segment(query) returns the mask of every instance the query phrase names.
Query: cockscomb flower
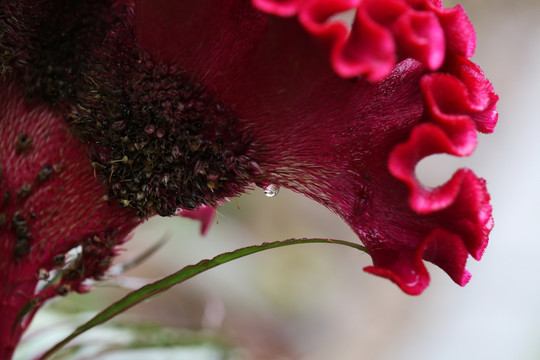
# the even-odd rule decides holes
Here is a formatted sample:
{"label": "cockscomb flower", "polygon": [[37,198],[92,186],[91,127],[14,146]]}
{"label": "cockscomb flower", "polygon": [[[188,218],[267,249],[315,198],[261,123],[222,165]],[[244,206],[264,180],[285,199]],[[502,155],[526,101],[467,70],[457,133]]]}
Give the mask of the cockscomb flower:
{"label": "cockscomb flower", "polygon": [[[3,80],[0,91],[2,143],[0,148],[1,184],[0,220],[2,253],[0,273],[6,281],[0,296],[2,321],[0,337],[10,339],[1,351],[8,357],[32,314],[46,299],[72,290],[85,291],[84,279],[102,277],[121,243],[138,223],[155,214],[166,216],[178,214],[203,220],[206,229],[213,216],[213,208],[255,186],[287,187],[320,203],[341,216],[357,234],[374,261],[365,271],[391,279],[407,294],[420,294],[430,281],[423,259],[440,266],[458,285],[465,285],[471,276],[464,267],[469,254],[480,260],[493,223],[485,182],[466,169],[459,170],[446,184],[431,189],[415,179],[415,165],[424,157],[440,152],[465,157],[475,149],[477,132],[491,132],[495,126],[497,97],[479,67],[469,60],[475,49],[475,33],[461,6],[445,10],[439,0],[234,0],[36,1],[4,1],[0,6],[0,70]],[[36,287],[52,270],[59,274],[59,280],[42,288]],[[355,15],[350,27],[335,18],[347,10]],[[79,255],[66,266],[64,254],[79,246]]]}
{"label": "cockscomb flower", "polygon": [[[366,271],[389,278],[409,294],[419,294],[428,284],[430,279],[422,260],[431,261],[446,271],[455,282],[464,286],[471,275],[464,269],[468,254],[479,260],[487,243],[492,224],[491,209],[484,182],[467,169],[459,170],[445,185],[435,188],[424,187],[415,177],[415,166],[424,157],[437,153],[465,156],[471,154],[476,144],[476,131],[491,132],[497,120],[495,109],[497,97],[479,67],[469,60],[475,49],[475,32],[462,8],[444,9],[438,0],[293,1],[259,0],[199,1],[196,6],[184,1],[141,1],[135,1],[135,36],[137,47],[157,62],[179,70],[220,101],[236,120],[233,130],[246,139],[246,162],[238,164],[235,173],[246,174],[249,181],[286,187],[310,197],[340,215],[358,235],[375,262]],[[352,9],[356,15],[350,28],[335,19],[335,15]]]}

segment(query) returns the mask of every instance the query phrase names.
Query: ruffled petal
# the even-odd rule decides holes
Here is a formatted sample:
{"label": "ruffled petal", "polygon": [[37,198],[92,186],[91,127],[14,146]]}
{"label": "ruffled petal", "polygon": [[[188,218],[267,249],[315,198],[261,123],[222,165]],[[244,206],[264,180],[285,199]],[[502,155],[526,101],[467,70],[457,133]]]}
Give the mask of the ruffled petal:
{"label": "ruffled petal", "polygon": [[[447,108],[447,114],[465,114],[469,116],[474,123],[477,130],[483,133],[492,133],[498,121],[498,114],[495,109],[498,101],[498,97],[494,92],[492,84],[486,79],[480,67],[468,59],[462,56],[453,56],[447,59],[441,72],[451,74],[457,78],[464,86],[446,99],[439,99],[441,109]],[[445,84],[439,84],[439,88],[444,88]],[[428,89],[424,89],[427,98]],[[447,100],[448,104],[444,104]]]}
{"label": "ruffled petal", "polygon": [[434,4],[428,7],[436,13],[436,14],[441,26],[444,30],[447,47],[448,52],[467,57],[473,56],[476,46],[476,35],[473,26],[461,5],[457,5],[453,8],[449,9],[442,9],[442,4],[438,0],[439,5]]}
{"label": "ruffled petal", "polygon": [[429,275],[422,259],[427,260],[437,265],[445,271],[455,282],[461,286],[466,285],[470,279],[471,275],[465,268],[466,261],[469,254],[460,237],[441,229],[435,229],[427,236],[422,241],[415,252],[391,252],[387,251],[380,253],[376,251],[372,254],[375,265],[367,267],[364,270],[375,275],[387,278],[394,282],[405,292],[412,295],[416,295],[422,292],[425,287],[429,284]]}
{"label": "ruffled petal", "polygon": [[[365,268],[368,272],[388,278],[400,286],[407,294],[419,294],[429,282],[429,276],[421,260],[427,260],[439,266],[457,283],[462,286],[466,284],[471,275],[464,269],[469,254],[479,261],[488,242],[488,235],[493,225],[489,200],[484,181],[478,178],[469,170],[461,169],[453,177],[451,181],[457,193],[452,203],[443,210],[423,215],[394,205],[378,216],[382,217],[386,224],[374,218],[356,220],[363,239],[367,239],[375,266]],[[388,196],[403,197],[402,191],[397,190],[385,195],[385,201],[392,201]],[[398,183],[392,185],[399,189]]]}
{"label": "ruffled petal", "polygon": [[[337,73],[345,77],[364,75],[372,81],[377,81],[388,75],[397,62],[409,57],[413,58],[423,63],[429,70],[437,70],[442,66],[446,55],[450,53],[470,57],[474,52],[476,41],[474,30],[461,6],[450,9],[443,9],[441,1],[419,0],[342,0],[338,1],[316,0],[297,1],[265,0],[253,0],[254,5],[262,11],[280,16],[290,16],[297,15],[303,26],[315,37],[324,42],[329,42],[332,49],[332,65]],[[336,15],[349,9],[356,12],[355,20],[350,30],[332,18]]]}
{"label": "ruffled petal", "polygon": [[[298,11],[304,0],[253,0],[254,5],[258,7],[262,11],[284,17],[291,16],[295,15]],[[335,2],[329,2],[331,4]]]}
{"label": "ruffled petal", "polygon": [[444,32],[440,25],[437,17],[433,12],[409,10],[398,18],[394,24],[393,29],[396,39],[402,51],[403,56],[409,57],[417,59],[423,63],[430,69],[434,70],[439,68],[443,63],[445,55],[445,45]]}
{"label": "ruffled petal", "polygon": [[419,213],[426,213],[442,209],[450,205],[454,200],[459,190],[457,186],[458,182],[455,176],[445,184],[433,189],[423,186],[416,178],[414,172],[417,163],[423,158],[433,154],[444,153],[459,156],[466,156],[471,154],[476,146],[476,130],[487,132],[492,131],[497,121],[497,114],[494,109],[498,98],[493,92],[492,85],[484,78],[480,69],[469,61],[458,56],[446,66],[450,72],[429,74],[424,76],[421,81],[421,86],[425,99],[424,123],[415,128],[406,142],[396,146],[389,158],[389,170],[394,176],[408,184],[411,192],[409,200],[412,208]]}

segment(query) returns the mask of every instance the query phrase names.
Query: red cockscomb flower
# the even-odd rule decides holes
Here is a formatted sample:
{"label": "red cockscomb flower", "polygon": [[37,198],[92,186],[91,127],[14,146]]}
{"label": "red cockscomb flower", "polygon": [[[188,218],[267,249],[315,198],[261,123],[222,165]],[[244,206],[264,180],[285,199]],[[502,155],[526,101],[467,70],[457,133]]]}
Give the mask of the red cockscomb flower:
{"label": "red cockscomb flower", "polygon": [[[428,285],[429,276],[421,260],[431,261],[446,271],[456,283],[464,285],[471,275],[464,269],[468,254],[479,260],[487,243],[492,224],[491,209],[484,182],[467,169],[460,170],[445,184],[434,189],[422,186],[414,176],[415,165],[423,158],[436,152],[461,156],[470,155],[476,144],[476,131],[491,132],[498,118],[494,110],[497,97],[479,68],[468,59],[474,53],[475,41],[474,31],[462,8],[444,9],[438,0],[296,1],[254,0],[252,4],[247,1],[199,1],[196,6],[187,1],[135,1],[136,44],[156,61],[179,69],[233,111],[236,120],[235,131],[249,138],[249,159],[258,165],[248,178],[257,183],[271,183],[290,188],[323,204],[341,216],[359,236],[373,258],[374,264],[365,271],[389,278],[409,294],[418,294]],[[350,30],[342,23],[332,20],[334,14],[355,9],[355,18]],[[249,173],[249,162],[241,170]]]}
{"label": "red cockscomb flower", "polygon": [[[170,215],[177,213],[201,219],[208,225],[212,216],[211,208],[257,184],[283,186],[306,195],[340,215],[359,236],[375,263],[365,271],[389,278],[409,294],[420,294],[430,281],[422,260],[430,261],[444,269],[457,284],[465,285],[471,276],[464,267],[469,254],[480,260],[492,226],[491,209],[484,182],[467,169],[460,170],[445,184],[436,188],[423,187],[414,176],[415,165],[424,157],[437,153],[467,156],[475,149],[477,131],[492,132],[496,122],[496,96],[479,68],[468,59],[474,53],[475,33],[462,8],[444,9],[438,0],[212,0],[187,1],[149,0],[123,1],[93,0],[74,2],[68,0],[40,1],[19,0],[0,4],[0,74],[5,77],[0,89],[1,121],[0,275],[6,280],[0,298],[2,352],[7,359],[34,311],[46,298],[72,290],[85,291],[83,280],[102,276],[115,252],[115,248],[140,221],[155,214]],[[56,268],[62,275],[55,285],[36,291],[37,280]],[[353,9],[355,16],[351,29],[334,19],[336,14]],[[62,255],[80,245],[82,253],[66,268]]]}

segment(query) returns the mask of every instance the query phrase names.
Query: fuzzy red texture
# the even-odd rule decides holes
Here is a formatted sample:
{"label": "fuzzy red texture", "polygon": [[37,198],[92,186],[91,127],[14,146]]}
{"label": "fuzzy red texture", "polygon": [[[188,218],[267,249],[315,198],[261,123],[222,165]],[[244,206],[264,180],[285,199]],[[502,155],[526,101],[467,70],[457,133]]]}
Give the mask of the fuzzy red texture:
{"label": "fuzzy red texture", "polygon": [[[102,276],[108,265],[108,261],[115,253],[115,246],[125,240],[129,232],[141,221],[134,213],[106,200],[106,190],[95,178],[84,146],[71,134],[62,117],[50,107],[41,103],[28,104],[15,81],[6,80],[0,84],[0,129],[1,133],[0,164],[2,171],[0,178],[0,213],[5,216],[6,221],[0,228],[0,276],[2,283],[0,290],[0,359],[9,359],[22,334],[36,311],[48,298],[58,295],[62,290],[85,291],[83,280]],[[83,246],[83,267],[69,277],[37,294],[38,274],[44,270],[60,269],[54,260],[55,255],[64,254],[79,245]],[[18,256],[13,253],[18,238],[15,224],[11,221],[17,211],[27,222],[29,252]],[[26,134],[33,141],[27,149],[18,152],[16,144],[20,134]],[[38,179],[38,174],[45,166],[53,166],[49,177]],[[26,196],[18,196],[18,190],[26,184],[31,184],[32,188]],[[26,305],[29,311],[21,311]]]}
{"label": "fuzzy red texture", "polygon": [[[466,157],[476,146],[476,131],[491,132],[497,120],[495,109],[497,97],[479,67],[468,60],[476,48],[474,30],[462,8],[443,9],[440,1],[418,0],[252,0],[197,1],[137,0],[135,6],[137,39],[140,46],[155,58],[183,69],[236,112],[245,131],[251,134],[259,147],[256,160],[263,172],[255,181],[286,186],[319,202],[341,216],[359,236],[373,258],[374,265],[366,268],[368,272],[389,278],[408,294],[420,294],[430,282],[423,260],[431,261],[443,269],[458,285],[465,285],[471,276],[464,266],[469,254],[480,260],[493,224],[485,182],[466,169],[459,170],[448,183],[436,188],[428,188],[419,183],[414,174],[415,165],[424,157],[438,152]],[[350,9],[356,10],[355,20],[350,30],[332,16]]]}

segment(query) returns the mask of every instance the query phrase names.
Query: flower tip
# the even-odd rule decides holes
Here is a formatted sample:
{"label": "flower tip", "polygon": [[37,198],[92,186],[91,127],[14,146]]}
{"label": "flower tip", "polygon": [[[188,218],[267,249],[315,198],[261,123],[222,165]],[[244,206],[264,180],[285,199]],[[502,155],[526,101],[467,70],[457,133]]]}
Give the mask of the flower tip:
{"label": "flower tip", "polygon": [[423,264],[421,267],[421,271],[418,273],[412,270],[405,271],[398,273],[395,271],[385,268],[377,266],[368,266],[363,269],[368,273],[388,279],[395,283],[402,291],[409,295],[420,295],[429,284],[430,278]]}
{"label": "flower tip", "polygon": [[376,83],[384,79],[391,73],[394,68],[395,58],[393,55],[389,55],[385,58],[377,59],[371,59],[360,62],[355,58],[353,49],[345,55],[343,51],[335,50],[332,54],[332,66],[337,75],[345,79],[358,77],[363,74],[368,81],[372,83]]}
{"label": "flower tip", "polygon": [[470,272],[465,268],[469,253],[466,245],[460,235],[454,234],[441,228],[436,228],[427,236],[423,239],[415,250],[395,252],[391,250],[373,251],[372,255],[375,265],[364,268],[366,272],[389,279],[396,284],[406,293],[410,295],[420,295],[430,282],[430,276],[424,264],[424,260],[432,263],[445,271],[454,282],[461,286],[465,286],[471,278]]}
{"label": "flower tip", "polygon": [[466,270],[464,270],[463,275],[460,281],[456,281],[456,283],[462,287],[463,287],[468,284],[472,276],[470,272]]}
{"label": "flower tip", "polygon": [[[478,121],[478,131],[487,134],[493,133],[498,121],[499,114],[498,113],[494,108],[489,114],[486,121],[482,122]],[[498,97],[497,97],[493,100],[495,104],[498,101]]]}
{"label": "flower tip", "polygon": [[201,223],[201,235],[205,236],[208,231],[214,220],[216,212],[214,208],[204,205],[195,210],[181,210],[177,212],[177,215],[195,220],[199,220]]}
{"label": "flower tip", "polygon": [[473,57],[476,49],[476,33],[472,24],[463,7],[459,4],[452,8],[443,10],[440,15],[439,19],[445,28],[448,29],[449,46],[450,50],[461,54],[467,58]]}
{"label": "flower tip", "polygon": [[254,7],[264,12],[275,15],[283,17],[292,17],[297,13],[298,9],[298,1],[294,0],[278,0],[280,1],[272,0],[252,0]]}

